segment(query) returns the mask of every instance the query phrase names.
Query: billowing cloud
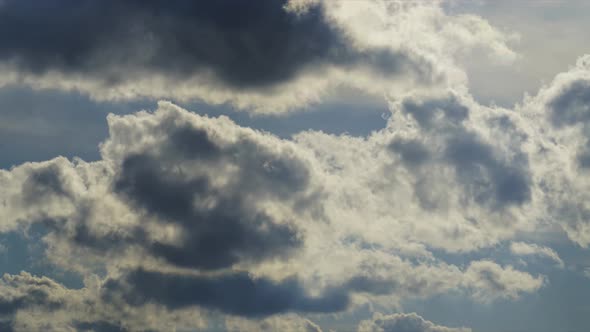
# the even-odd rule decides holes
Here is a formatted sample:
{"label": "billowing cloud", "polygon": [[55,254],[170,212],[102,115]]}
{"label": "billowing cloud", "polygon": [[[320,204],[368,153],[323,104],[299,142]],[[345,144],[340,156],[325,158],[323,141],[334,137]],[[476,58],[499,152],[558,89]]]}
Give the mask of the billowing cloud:
{"label": "billowing cloud", "polygon": [[[279,139],[272,135],[240,127],[225,117],[213,118],[196,115],[163,101],[154,113],[142,112],[125,116],[109,116],[110,137],[101,144],[101,160],[93,162],[60,158],[40,163],[27,163],[2,172],[0,180],[6,189],[1,193],[3,230],[33,230],[32,225],[40,225],[47,258],[57,266],[89,276],[104,273],[91,295],[104,313],[92,318],[76,318],[81,327],[116,322],[122,326],[128,323],[111,317],[110,308],[116,305],[137,312],[148,309],[173,314],[197,309],[253,319],[288,313],[316,314],[348,311],[367,301],[397,302],[407,298],[422,298],[457,290],[484,303],[499,298],[515,298],[543,287],[543,278],[485,261],[474,261],[466,269],[437,260],[424,246],[447,246],[436,238],[417,239],[420,231],[406,228],[391,215],[389,221],[379,217],[366,221],[370,226],[360,232],[351,226],[363,219],[357,215],[372,216],[371,205],[363,207],[361,199],[346,202],[341,195],[365,195],[361,187],[386,189],[391,179],[383,173],[393,168],[400,153],[398,136],[389,136],[389,128],[366,141],[347,144],[346,137],[330,137],[348,146],[332,150],[339,158],[358,157],[348,149],[377,150],[383,156],[366,160],[374,165],[369,177],[358,179],[352,176],[354,161],[346,159],[346,167],[335,170],[316,152],[319,147],[331,148],[320,139],[313,142],[302,136],[293,141]],[[474,200],[469,203],[483,216],[492,215],[485,223],[492,223],[494,216],[529,202],[504,197],[497,193],[495,174],[507,167],[526,169],[526,163],[514,165],[490,144],[475,145],[490,155],[481,159],[449,158],[447,145],[428,152],[429,156],[423,160],[399,160],[399,171],[418,161],[416,168],[442,167],[456,173],[446,185],[460,195],[469,196],[470,181],[490,180],[489,193],[482,201]],[[443,144],[454,145],[449,127],[461,127],[466,119],[448,120],[443,117],[420,129]],[[462,165],[478,163],[491,169],[462,178]],[[406,204],[429,215],[432,210],[407,194]],[[18,317],[26,308],[14,306],[7,314]],[[375,226],[386,222],[393,233],[379,231]],[[64,289],[84,299],[88,291]],[[399,173],[418,178],[429,173]],[[395,241],[377,237],[388,234],[396,236]],[[352,220],[339,217],[351,211]],[[469,242],[458,233],[455,239]],[[493,236],[484,232],[472,236]],[[424,150],[437,147],[430,143]]]}
{"label": "billowing cloud", "polygon": [[358,332],[469,332],[472,330],[468,328],[451,328],[435,324],[424,319],[415,313],[386,315],[376,313],[372,319],[363,321],[358,325]]}
{"label": "billowing cloud", "polygon": [[571,240],[583,246],[590,244],[590,216],[587,204],[589,184],[587,180],[587,169],[585,165],[586,152],[590,136],[588,129],[588,91],[590,79],[590,57],[586,55],[578,59],[576,65],[566,72],[557,75],[553,81],[542,89],[536,96],[527,98],[521,107],[521,112],[529,118],[537,118],[536,133],[538,143],[536,149],[532,155],[535,159],[536,172],[546,199],[547,214],[563,228]]}
{"label": "billowing cloud", "polygon": [[371,244],[426,256],[425,247],[433,247],[452,252],[469,251],[496,244],[515,235],[519,231],[527,231],[534,228],[543,212],[529,154],[534,133],[521,116],[512,110],[480,105],[466,93],[452,90],[441,94],[411,94],[392,104],[392,115],[386,128],[365,138],[328,135],[315,132],[300,133],[295,139],[298,143],[314,151],[319,158],[334,199],[325,203],[325,210],[340,218],[340,231],[343,237],[359,238]]}
{"label": "billowing cloud", "polygon": [[[46,276],[6,274],[0,282],[0,330],[31,331],[163,331],[220,327],[232,331],[320,331],[323,314],[350,314],[360,308],[403,308],[405,302],[452,294],[479,303],[517,300],[550,284],[547,276],[509,265],[494,255],[508,243],[512,255],[545,257],[563,269],[564,263],[554,250],[536,243],[544,243],[537,233],[565,232],[570,240],[586,248],[590,243],[590,183],[587,179],[590,162],[590,57],[581,57],[575,66],[512,109],[478,103],[469,93],[466,74],[457,60],[482,51],[503,63],[518,57],[508,46],[511,38],[474,15],[451,15],[440,2],[342,1],[291,0],[198,2],[182,1],[56,1],[40,4],[31,0],[0,0],[0,70],[0,86],[13,84],[80,92],[101,100],[168,98],[183,101],[201,100],[211,104],[227,103],[256,112],[279,113],[306,105],[346,87],[387,98],[391,113],[385,127],[361,138],[309,130],[286,139],[238,125],[227,117],[199,116],[162,100],[155,111],[108,117],[109,137],[100,144],[100,156],[94,161],[57,157],[49,161],[25,163],[0,172],[0,233],[19,232],[38,235],[45,258],[56,269],[76,273],[83,279],[83,287],[70,287]],[[470,329],[443,327],[414,314],[377,315],[359,324],[358,331],[464,332]]]}

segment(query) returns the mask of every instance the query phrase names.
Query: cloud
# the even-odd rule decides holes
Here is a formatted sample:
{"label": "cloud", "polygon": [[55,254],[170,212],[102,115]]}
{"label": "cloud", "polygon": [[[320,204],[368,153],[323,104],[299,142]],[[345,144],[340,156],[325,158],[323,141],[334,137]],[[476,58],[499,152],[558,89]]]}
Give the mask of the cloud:
{"label": "cloud", "polygon": [[[0,8],[0,17],[9,31],[19,31],[20,39],[8,34],[0,35],[4,42],[0,49],[0,67],[4,72],[0,85],[23,84],[38,89],[55,89],[85,93],[98,100],[159,99],[163,98],[183,101],[202,100],[211,104],[229,103],[238,108],[267,113],[280,113],[314,103],[343,86],[355,88],[376,96],[465,82],[465,75],[452,59],[456,54],[478,47],[489,49],[500,58],[513,57],[504,35],[477,17],[447,15],[436,1],[394,8],[379,0],[359,3],[313,1],[305,2],[263,0],[255,3],[231,0],[209,3],[189,3],[185,1],[90,1],[82,3],[61,0],[40,6],[32,1],[8,0]],[[38,9],[46,13],[41,19],[37,14]],[[420,40],[431,40],[429,45]]]}
{"label": "cloud", "polygon": [[384,315],[379,313],[375,313],[372,319],[363,321],[358,325],[358,332],[470,332],[472,329],[464,328],[451,328],[438,325],[424,319],[415,313]]}
{"label": "cloud", "polygon": [[[255,3],[227,0],[214,3],[190,3],[183,1],[164,2],[160,1],[95,1],[77,3],[61,0],[40,7],[28,1],[11,1],[5,1],[0,10],[0,18],[10,30],[21,32],[21,39],[6,34],[0,36],[5,42],[0,49],[0,56],[5,61],[11,61],[21,70],[34,73],[43,73],[53,70],[69,73],[97,75],[116,82],[126,78],[117,69],[128,68],[124,75],[139,71],[145,71],[180,77],[210,70],[223,84],[238,88],[258,87],[289,80],[303,70],[328,65],[346,65],[359,62],[387,71],[397,72],[397,57],[386,49],[363,52],[353,48],[343,32],[329,22],[319,4],[309,5],[305,13],[294,15],[286,10],[284,1],[260,1]],[[35,15],[35,10],[43,10],[47,15],[41,18]]]}
{"label": "cloud", "polygon": [[[528,221],[518,214],[533,201],[514,200],[497,189],[505,169],[526,173],[528,165],[520,156],[522,149],[517,120],[508,111],[492,109],[486,118],[478,118],[479,107],[463,95],[417,100],[417,96],[408,97],[401,105],[410,105],[410,100],[427,113],[422,124],[403,106],[386,128],[365,139],[306,132],[289,141],[269,134],[241,127],[225,117],[214,118],[196,115],[164,101],[154,111],[122,116],[108,115],[110,137],[100,145],[101,159],[93,162],[57,158],[46,162],[28,163],[0,172],[0,181],[5,189],[0,194],[2,231],[40,231],[47,259],[59,267],[99,280],[81,290],[62,289],[80,302],[91,298],[98,311],[89,316],[78,310],[67,316],[64,312],[76,303],[65,301],[60,324],[82,328],[137,326],[136,318],[153,311],[168,318],[164,322],[149,322],[149,326],[171,326],[175,318],[183,322],[201,322],[200,318],[188,315],[192,311],[242,317],[255,321],[291,313],[308,314],[347,312],[366,302],[398,304],[404,299],[423,298],[454,291],[484,302],[505,298],[512,299],[542,288],[545,278],[486,261],[471,262],[467,268],[449,264],[436,257],[428,248],[442,248],[449,251],[473,251],[514,235],[523,222],[517,219],[511,227],[495,224],[513,215]],[[414,192],[424,178],[456,200],[426,206]],[[22,325],[32,313],[30,306],[19,306],[6,313],[12,320]],[[456,156],[456,135],[474,143],[469,156]],[[432,223],[445,208],[458,218],[442,218],[440,223]],[[493,145],[489,133],[508,132],[510,141],[499,135]],[[113,312],[114,308],[131,312],[131,321]],[[472,187],[484,192],[482,201],[472,198]],[[413,144],[421,147],[422,156],[413,157]],[[470,218],[475,214],[481,219],[478,227]],[[407,131],[391,130],[409,124]],[[44,313],[51,313],[40,301]],[[456,231],[469,227],[466,233]]]}
{"label": "cloud", "polygon": [[[433,151],[433,163],[437,159],[453,168],[458,180],[464,188],[466,193],[470,196],[479,204],[490,204],[499,208],[510,204],[520,205],[530,200],[531,193],[526,156],[522,154],[512,160],[502,161],[491,143],[485,141],[483,137],[464,123],[469,116],[470,110],[457,97],[451,96],[443,99],[414,100],[410,98],[403,101],[401,110],[412,117],[423,130],[422,137],[434,136],[443,143],[441,147],[437,147],[438,151]],[[495,120],[498,126],[511,127],[513,125],[509,117],[498,116]],[[407,162],[412,156],[402,150],[400,154],[396,148],[400,143],[394,139],[392,146],[394,152],[398,152],[403,161]],[[421,154],[429,154],[424,146],[413,151],[422,150]]]}
{"label": "cloud", "polygon": [[0,326],[6,326],[6,331],[45,331],[49,330],[70,331],[161,331],[168,330],[172,327],[185,328],[204,328],[204,321],[195,309],[190,312],[168,312],[152,305],[133,307],[123,307],[116,303],[108,303],[101,300],[100,295],[102,285],[94,280],[88,279],[84,288],[76,289],[70,289],[47,277],[37,277],[25,272],[15,275],[5,274],[0,281],[0,294],[2,299],[0,303]]}
{"label": "cloud", "polygon": [[223,312],[228,314],[247,317],[264,317],[279,313],[296,312],[328,313],[342,311],[346,309],[349,303],[348,294],[340,289],[330,290],[320,296],[314,297],[307,295],[302,285],[296,279],[289,279],[277,282],[264,278],[253,278],[246,273],[227,274],[211,277],[177,275],[141,270],[136,270],[131,272],[121,280],[108,280],[105,284],[105,296],[121,296],[129,303],[134,306],[141,305],[154,301],[162,304],[171,310],[193,306],[198,306]]}
{"label": "cloud", "polygon": [[579,58],[576,64],[567,71],[556,76],[552,82],[541,89],[537,95],[527,98],[519,110],[529,118],[537,117],[537,136],[538,145],[532,156],[535,160],[535,172],[541,181],[548,216],[555,219],[571,240],[582,246],[586,246],[590,243],[589,210],[586,203],[589,184],[587,180],[587,170],[585,164],[588,144],[590,137],[587,114],[588,110],[588,91],[590,79],[590,57],[586,55]]}
{"label": "cloud", "polygon": [[[365,68],[385,76],[416,71],[418,64],[407,55],[387,48],[358,49],[349,39],[346,32],[331,22],[320,3],[308,5],[304,13],[295,14],[289,10],[286,1],[260,1],[255,3],[230,0],[212,3],[189,3],[185,1],[93,1],[78,3],[62,0],[40,6],[30,1],[10,1],[4,2],[0,10],[0,17],[9,31],[20,31],[21,39],[8,34],[0,35],[4,42],[0,50],[0,61],[13,67],[19,75],[44,77],[54,72],[71,78],[89,76],[107,89],[127,86],[124,90],[132,90],[134,85],[129,83],[142,77],[159,77],[167,81],[189,81],[192,77],[216,82],[208,85],[225,87],[232,91],[256,91],[294,80],[305,72],[321,71],[325,68]],[[149,97],[149,92],[139,90],[131,93]],[[38,9],[47,13],[42,18],[35,14]]]}
{"label": "cloud", "polygon": [[527,273],[515,270],[510,265],[504,268],[493,262],[484,260],[485,261],[476,261],[471,263],[466,271],[467,279],[474,291],[474,296],[483,301],[487,301],[498,298],[517,299],[521,293],[535,291],[542,287],[545,281],[543,277],[534,277]]}
{"label": "cloud", "polygon": [[[156,111],[108,117],[109,137],[100,146],[100,160],[88,162],[60,157],[44,162],[22,164],[0,172],[0,232],[40,232],[47,261],[84,277],[84,288],[72,289],[46,277],[34,277],[26,273],[5,276],[0,286],[0,330],[166,330],[207,327],[207,317],[220,317],[228,330],[321,330],[306,317],[351,311],[369,303],[393,307],[408,299],[422,299],[451,292],[482,302],[516,299],[546,286],[546,278],[483,258],[467,259],[510,240],[512,254],[543,256],[564,265],[553,249],[522,242],[520,237],[558,225],[579,245],[590,244],[587,168],[588,142],[588,56],[514,110],[480,104],[469,95],[465,73],[455,60],[481,49],[505,61],[517,57],[508,46],[509,38],[478,17],[447,14],[436,1],[398,7],[387,1],[280,1],[203,3],[146,1],[57,1],[40,5],[46,15],[39,16],[31,1],[7,0],[0,5],[0,20],[22,36],[0,35],[0,67],[5,70],[0,85],[19,84],[86,93],[97,99],[168,98],[230,104],[257,112],[279,113],[315,102],[344,85],[387,98],[392,114],[385,128],[362,138],[307,130],[288,140],[240,126],[225,117],[198,116],[167,102],[160,102]],[[469,331],[436,325],[412,313],[375,317],[359,324],[359,331]],[[448,253],[464,257],[464,265],[449,264]]]}
{"label": "cloud", "polygon": [[63,299],[56,295],[63,287],[47,277],[36,278],[27,273],[23,273],[20,275],[14,276],[5,274],[1,282],[0,286],[3,290],[0,302],[0,316],[6,317],[12,315],[20,309],[30,306],[39,306],[51,310],[56,310],[61,308]]}
{"label": "cloud", "polygon": [[308,131],[294,136],[299,145],[312,150],[319,160],[330,196],[323,206],[326,213],[338,221],[341,238],[360,239],[368,246],[425,257],[429,256],[427,248],[436,248],[451,252],[466,252],[493,245],[504,239],[510,239],[519,231],[525,232],[533,228],[543,211],[530,156],[530,146],[535,134],[526,120],[513,110],[479,105],[466,92],[451,90],[443,93],[411,94],[390,103],[392,115],[385,128],[365,138],[331,135]]}
{"label": "cloud", "polygon": [[547,247],[541,246],[535,244],[531,244],[523,242],[513,242],[510,246],[510,250],[513,254],[523,256],[537,255],[538,256],[547,258],[554,261],[558,266],[563,267],[564,263],[556,252],[552,249]]}

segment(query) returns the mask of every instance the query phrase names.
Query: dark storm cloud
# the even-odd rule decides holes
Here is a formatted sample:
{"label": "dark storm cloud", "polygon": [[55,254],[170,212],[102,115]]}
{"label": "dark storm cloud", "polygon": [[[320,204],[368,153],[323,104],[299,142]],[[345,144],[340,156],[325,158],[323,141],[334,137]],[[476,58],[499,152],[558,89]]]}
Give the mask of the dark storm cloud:
{"label": "dark storm cloud", "polygon": [[[414,167],[422,165],[436,165],[440,163],[451,166],[455,172],[457,180],[463,188],[466,196],[472,198],[480,205],[487,205],[493,208],[500,208],[511,205],[521,205],[531,200],[531,183],[528,167],[528,158],[523,152],[516,152],[516,157],[506,158],[496,150],[493,144],[487,142],[478,134],[469,128],[465,122],[469,117],[469,108],[454,96],[444,98],[421,100],[407,99],[402,104],[402,111],[410,115],[419,125],[422,130],[422,140],[430,140],[433,147],[439,146],[437,151],[432,150],[423,142],[417,139],[394,139],[387,147],[402,160],[410,170],[417,172],[416,193],[424,208],[433,209],[437,204],[427,197],[429,192],[428,176],[417,171]],[[506,131],[514,131],[514,126],[508,117],[493,118],[490,123]]]}
{"label": "dark storm cloud", "polygon": [[226,85],[242,88],[266,86],[291,79],[304,70],[325,65],[347,66],[362,63],[374,68],[380,73],[396,72],[407,64],[400,56],[384,49],[357,51],[349,43],[345,34],[327,20],[321,5],[313,5],[304,13],[296,14],[285,11],[286,0],[260,0],[256,1],[224,0],[216,1],[166,0],[59,0],[47,1],[25,0],[4,0],[0,6],[0,60],[13,62],[22,72],[43,73],[53,70],[76,74],[91,74],[107,82],[117,82],[144,71],[179,77],[210,71]]}
{"label": "dark storm cloud", "polygon": [[246,273],[236,273],[217,276],[189,276],[142,270],[135,270],[120,280],[110,279],[104,286],[104,297],[106,301],[115,296],[121,295],[130,305],[137,306],[153,301],[164,305],[170,309],[177,309],[192,306],[199,306],[229,314],[250,317],[261,317],[288,312],[307,312],[322,313],[342,311],[347,308],[349,301],[348,293],[340,288],[328,290],[318,297],[308,295],[302,284],[296,279],[292,278],[277,282],[266,278],[255,278]]}

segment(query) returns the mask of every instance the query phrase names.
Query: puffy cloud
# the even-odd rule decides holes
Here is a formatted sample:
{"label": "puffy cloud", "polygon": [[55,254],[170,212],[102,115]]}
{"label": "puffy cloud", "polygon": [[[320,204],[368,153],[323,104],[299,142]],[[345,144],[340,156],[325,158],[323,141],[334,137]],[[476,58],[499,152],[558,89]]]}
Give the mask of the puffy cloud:
{"label": "puffy cloud", "polygon": [[341,236],[361,239],[370,244],[429,257],[424,247],[432,247],[454,252],[470,251],[495,244],[504,239],[509,239],[519,231],[532,230],[544,212],[531,166],[530,153],[534,132],[526,120],[512,110],[480,105],[464,92],[452,90],[441,94],[412,94],[392,103],[392,115],[386,128],[365,138],[329,135],[315,132],[304,132],[295,137],[296,142],[314,151],[325,173],[326,185],[332,194],[325,204],[326,213],[339,220]]}
{"label": "puffy cloud", "polygon": [[415,313],[386,315],[376,313],[372,319],[363,321],[358,325],[358,332],[469,332],[472,330],[468,328],[451,328],[438,325],[424,319]]}
{"label": "puffy cloud", "polygon": [[[239,127],[229,119],[195,115],[164,101],[154,113],[144,111],[126,116],[108,116],[110,137],[100,145],[101,159],[94,162],[61,158],[39,163],[28,163],[0,172],[0,181],[6,189],[0,193],[2,230],[32,230],[32,225],[41,224],[47,258],[58,266],[90,276],[100,274],[98,284],[89,290],[63,289],[82,299],[93,298],[100,313],[86,316],[78,311],[59,322],[82,329],[138,325],[112,313],[113,306],[130,313],[133,318],[150,310],[182,322],[200,321],[187,313],[193,310],[247,318],[254,324],[290,313],[315,314],[349,311],[366,302],[399,305],[404,299],[421,298],[457,291],[484,303],[501,298],[513,299],[543,287],[545,278],[487,261],[473,261],[466,268],[446,263],[428,250],[436,248],[454,252],[472,251],[495,244],[534,224],[537,201],[527,156],[529,131],[516,114],[508,110],[482,107],[460,92],[432,96],[410,95],[393,106],[394,113],[385,129],[366,138],[328,135],[316,132],[301,133],[293,140],[282,140],[270,134]],[[39,322],[28,308],[16,307],[6,314],[20,322]]]}
{"label": "puffy cloud", "polygon": [[[100,145],[101,160],[90,162],[59,157],[45,162],[24,164],[0,172],[0,232],[18,231],[33,232],[40,226],[48,260],[61,268],[81,273],[86,279],[82,289],[70,289],[46,277],[6,276],[0,286],[0,329],[31,330],[169,330],[182,327],[205,328],[202,316],[221,315],[228,330],[320,330],[318,326],[301,316],[348,311],[368,302],[399,306],[404,300],[455,292],[482,302],[516,298],[544,287],[547,278],[484,259],[453,265],[440,252],[462,255],[509,241],[514,255],[539,255],[564,264],[554,250],[520,241],[520,235],[561,226],[572,240],[586,247],[590,241],[587,169],[590,74],[588,56],[514,110],[478,104],[465,89],[466,78],[454,59],[480,47],[507,61],[516,56],[507,46],[509,39],[475,16],[446,14],[436,2],[401,7],[386,1],[281,1],[205,3],[140,1],[71,3],[65,0],[42,5],[51,15],[37,17],[30,11],[31,1],[6,1],[0,4],[0,20],[15,28],[34,20],[46,37],[41,44],[31,28],[22,28],[22,39],[9,38],[0,48],[0,60],[7,69],[0,84],[23,83],[39,88],[79,90],[100,99],[149,97],[194,98],[267,112],[281,112],[319,99],[333,87],[344,84],[387,96],[392,112],[386,127],[364,138],[305,131],[288,140],[236,125],[230,119],[199,116],[162,101],[156,111],[108,117],[109,138]],[[359,331],[469,331],[435,325],[412,313],[387,316],[379,315],[359,325]]]}
{"label": "puffy cloud", "polygon": [[[133,308],[143,308],[151,304],[162,310],[175,312],[197,307],[236,316],[260,317],[291,312],[318,313],[345,311],[368,300],[398,301],[404,298],[421,297],[462,289],[480,299],[490,288],[489,273],[474,269],[473,265],[466,269],[436,261],[424,246],[436,244],[429,239],[409,241],[402,232],[394,247],[386,247],[387,238],[374,238],[379,233],[373,226],[358,232],[339,215],[357,209],[351,216],[363,220],[359,215],[371,216],[371,210],[358,205],[362,200],[345,203],[342,198],[343,193],[363,195],[364,182],[351,176],[355,169],[331,169],[315,152],[322,140],[314,141],[313,148],[301,137],[294,142],[279,139],[271,135],[240,127],[226,118],[210,118],[192,114],[169,103],[160,103],[158,110],[125,116],[109,116],[110,136],[101,146],[102,160],[90,163],[62,158],[40,163],[28,163],[1,173],[6,190],[1,193],[3,230],[28,229],[35,223],[43,225],[47,257],[55,264],[87,275],[106,270],[104,286],[93,295],[105,303],[116,303]],[[338,157],[358,157],[349,148],[372,153],[370,149],[379,149],[383,159],[367,159],[377,173],[368,175],[369,188],[387,188],[376,182],[396,157],[395,143],[383,132],[370,139],[379,143],[372,145],[367,141],[338,151]],[[496,297],[512,297],[540,288],[539,280],[524,272],[492,265]],[[471,203],[487,214],[505,210],[491,185],[489,201]],[[459,124],[443,118],[421,129],[434,135],[452,135],[437,132]],[[439,155],[429,152],[440,163],[454,167],[463,160],[449,161],[443,146]],[[474,162],[490,162],[493,167],[503,167],[505,161],[492,156]],[[406,232],[412,231],[390,219],[388,227]],[[457,175],[456,190],[465,190],[468,182]],[[419,203],[410,201],[416,209],[431,213]],[[346,137],[332,137],[337,141],[346,144]],[[333,186],[343,176],[350,180]],[[421,257],[417,263],[407,257]],[[409,163],[400,160],[400,168]]]}
{"label": "puffy cloud", "polygon": [[470,284],[474,291],[474,296],[483,301],[488,301],[497,298],[509,298],[513,299],[518,298],[521,293],[526,292],[532,292],[541,288],[546,280],[542,277],[534,277],[527,273],[515,270],[510,266],[504,268],[491,261],[476,261],[471,263],[466,271],[466,279]]}
{"label": "puffy cloud", "polygon": [[273,137],[237,127],[227,119],[196,118],[173,106],[164,104],[155,117],[146,113],[127,118],[110,117],[111,139],[102,145],[104,160],[94,163],[70,162],[62,158],[36,165],[27,164],[2,173],[2,179],[7,189],[3,194],[3,230],[15,229],[19,222],[42,222],[57,237],[66,237],[73,243],[99,252],[131,248],[138,248],[176,266],[210,269],[229,267],[239,262],[253,262],[273,258],[286,257],[301,245],[303,230],[295,226],[294,219],[321,214],[321,208],[313,198],[321,194],[311,177],[306,159],[298,156],[294,147]]}
{"label": "puffy cloud", "polygon": [[45,331],[49,330],[72,331],[127,331],[131,330],[154,331],[170,330],[171,327],[188,328],[203,328],[206,324],[195,309],[191,312],[169,312],[151,305],[131,307],[123,307],[113,302],[108,303],[101,300],[100,295],[102,285],[95,280],[89,279],[83,289],[70,289],[46,277],[36,277],[22,271],[19,275],[5,275],[0,281],[0,326],[6,326],[6,331]]}
{"label": "puffy cloud", "polygon": [[[499,58],[513,58],[505,36],[483,20],[467,15],[456,16],[447,15],[437,1],[416,2],[413,6],[390,6],[387,1],[369,1],[360,3],[311,1],[260,1],[255,3],[231,0],[225,0],[214,4],[180,1],[90,1],[81,3],[62,0],[40,6],[29,1],[8,0],[0,8],[0,18],[7,27],[6,31],[20,31],[19,38],[6,34],[0,36],[5,41],[0,49],[0,66],[3,70],[0,85],[23,84],[42,89],[59,89],[86,93],[99,100],[115,100],[141,98],[169,98],[185,101],[198,99],[215,104],[230,103],[239,108],[276,113],[313,103],[344,85],[380,96],[384,94],[465,82],[465,75],[453,60],[456,55],[475,48],[488,49]],[[41,19],[36,13],[40,10],[46,13]]]}
{"label": "puffy cloud", "polygon": [[519,110],[528,118],[536,118],[535,136],[537,145],[531,154],[535,167],[534,172],[539,179],[540,187],[544,195],[547,215],[565,230],[569,238],[582,246],[590,244],[589,209],[587,205],[589,185],[585,163],[590,134],[588,124],[588,93],[590,78],[590,56],[586,55],[578,59],[576,65],[566,72],[557,75],[551,83],[540,90],[536,96],[526,98]]}
{"label": "puffy cloud", "polygon": [[558,266],[563,267],[564,263],[557,253],[552,249],[547,247],[541,246],[535,244],[531,244],[523,242],[513,242],[510,246],[511,252],[516,255],[525,256],[535,255],[547,258],[554,261]]}

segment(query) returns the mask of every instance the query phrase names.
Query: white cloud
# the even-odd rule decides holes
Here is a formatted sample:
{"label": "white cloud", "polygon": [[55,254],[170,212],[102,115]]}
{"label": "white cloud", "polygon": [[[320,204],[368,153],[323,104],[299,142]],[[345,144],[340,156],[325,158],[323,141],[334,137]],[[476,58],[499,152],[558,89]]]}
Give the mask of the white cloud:
{"label": "white cloud", "polygon": [[590,210],[587,205],[588,199],[587,195],[590,184],[587,179],[587,157],[588,127],[588,102],[590,94],[590,54],[579,58],[575,66],[556,76],[552,82],[541,89],[537,95],[525,99],[523,103],[517,110],[529,121],[534,124],[533,128],[534,148],[530,153],[531,163],[534,167],[533,172],[539,184],[539,188],[543,195],[546,216],[543,223],[555,223],[563,228],[571,240],[586,248],[590,243]]}
{"label": "white cloud", "polygon": [[534,277],[527,273],[515,270],[511,266],[503,267],[491,261],[476,261],[471,263],[466,271],[466,280],[470,283],[469,287],[472,287],[475,297],[484,302],[488,302],[497,298],[516,299],[523,293],[528,293],[536,291],[544,285],[545,281],[544,277]]}
{"label": "white cloud", "polygon": [[511,242],[510,249],[513,254],[521,256],[529,256],[534,255],[544,257],[554,261],[557,265],[563,268],[564,267],[564,263],[557,253],[552,249],[547,247],[541,246],[535,244],[531,244],[523,242]]}

